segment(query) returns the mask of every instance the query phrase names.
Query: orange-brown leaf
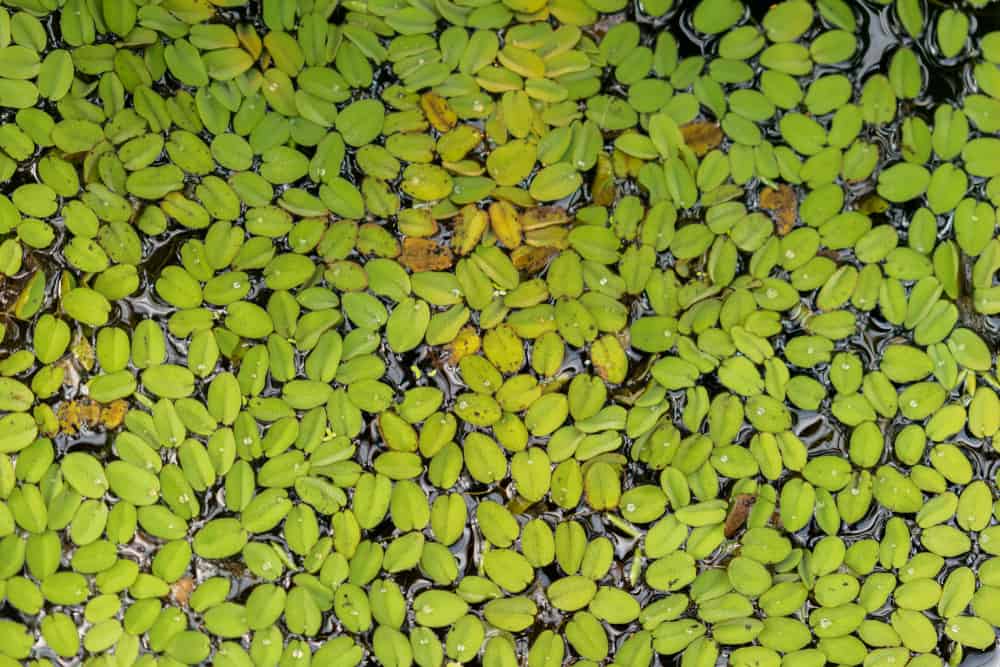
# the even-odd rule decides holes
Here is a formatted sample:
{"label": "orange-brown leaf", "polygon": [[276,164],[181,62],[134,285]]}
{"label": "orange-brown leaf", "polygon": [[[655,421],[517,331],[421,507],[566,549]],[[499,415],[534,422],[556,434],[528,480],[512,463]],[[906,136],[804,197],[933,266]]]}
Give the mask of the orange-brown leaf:
{"label": "orange-brown leaf", "polygon": [[719,124],[708,121],[694,121],[683,125],[680,129],[685,142],[697,156],[701,157],[720,145],[723,137],[723,133]]}
{"label": "orange-brown leaf", "polygon": [[724,523],[724,533],[727,538],[730,538],[736,534],[746,521],[755,499],[754,495],[745,493],[736,495],[730,508]]}
{"label": "orange-brown leaf", "polygon": [[517,269],[528,275],[533,275],[538,273],[543,270],[548,263],[549,259],[555,255],[558,251],[554,248],[548,247],[540,247],[521,245],[511,253],[511,258],[512,262]]}
{"label": "orange-brown leaf", "polygon": [[186,607],[188,603],[191,594],[195,587],[195,582],[193,578],[189,576],[185,576],[173,583],[170,590],[171,596],[181,607]]}
{"label": "orange-brown leaf", "polygon": [[797,210],[798,204],[795,192],[790,185],[780,184],[778,188],[764,187],[760,193],[760,208],[771,211],[777,225],[777,231],[779,235],[783,236],[789,233],[794,226],[797,218]]}
{"label": "orange-brown leaf", "polygon": [[105,429],[112,430],[116,428],[122,424],[128,409],[128,403],[122,399],[117,399],[106,405],[101,409],[100,422]]}
{"label": "orange-brown leaf", "polygon": [[453,256],[451,250],[433,240],[409,237],[403,240],[403,249],[399,259],[402,264],[414,272],[445,270],[451,267],[453,263]]}
{"label": "orange-brown leaf", "polygon": [[90,399],[85,398],[80,400],[71,400],[60,405],[57,414],[60,431],[67,434],[76,434],[81,428],[94,429],[101,423],[101,416],[102,410],[100,404]]}

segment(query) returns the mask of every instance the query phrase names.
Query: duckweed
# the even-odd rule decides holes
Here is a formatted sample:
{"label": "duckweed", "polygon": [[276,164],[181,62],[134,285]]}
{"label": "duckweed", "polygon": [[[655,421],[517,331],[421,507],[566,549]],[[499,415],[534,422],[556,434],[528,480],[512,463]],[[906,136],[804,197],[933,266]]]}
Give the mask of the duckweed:
{"label": "duckweed", "polygon": [[1000,26],[986,0],[944,5],[913,0],[691,0],[540,0],[389,2],[318,0],[0,0],[0,654],[4,665],[387,665],[580,665],[943,666],[994,647],[1000,620],[1000,474],[992,463],[1000,449],[1000,251],[996,208],[1000,203]]}

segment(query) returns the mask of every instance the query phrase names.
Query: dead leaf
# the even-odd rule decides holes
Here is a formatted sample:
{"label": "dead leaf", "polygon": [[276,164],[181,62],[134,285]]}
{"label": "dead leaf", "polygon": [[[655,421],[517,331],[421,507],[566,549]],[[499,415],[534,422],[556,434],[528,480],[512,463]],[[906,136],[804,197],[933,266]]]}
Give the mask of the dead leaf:
{"label": "dead leaf", "polygon": [[195,586],[195,581],[191,576],[186,576],[179,579],[172,584],[170,592],[171,596],[180,606],[185,607],[187,606],[190,596],[193,591]]}
{"label": "dead leaf", "polygon": [[451,267],[453,263],[453,255],[450,249],[432,240],[420,238],[407,237],[403,242],[403,249],[399,259],[402,264],[414,272],[445,270]]}
{"label": "dead leaf", "polygon": [[709,121],[694,121],[679,127],[685,142],[698,157],[703,156],[721,144],[723,135],[720,125]]}
{"label": "dead leaf", "polygon": [[85,428],[89,430],[99,423],[101,414],[101,405],[92,400],[87,398],[79,400],[72,400],[60,405],[57,414],[57,418],[61,432],[68,434],[74,434]]}
{"label": "dead leaf", "polygon": [[101,428],[108,430],[113,430],[121,425],[128,410],[128,402],[122,399],[118,399],[106,405],[101,404],[88,398],[73,400],[62,403],[59,407],[56,415],[60,431],[66,434],[75,434],[84,429],[92,431]]}
{"label": "dead leaf", "polygon": [[128,411],[128,403],[122,399],[117,399],[106,405],[101,409],[100,423],[106,430],[112,430],[121,425]]}
{"label": "dead leaf", "polygon": [[760,193],[760,207],[773,213],[777,227],[777,231],[780,236],[787,235],[794,227],[797,217],[797,208],[798,204],[796,194],[789,184],[780,184],[777,189],[765,186]]}
{"label": "dead leaf", "polygon": [[516,269],[528,275],[534,275],[543,270],[548,263],[549,259],[557,253],[556,249],[549,247],[539,247],[523,245],[515,249],[511,254],[511,259]]}
{"label": "dead leaf", "polygon": [[746,521],[755,500],[755,496],[751,494],[738,494],[734,497],[732,506],[731,506],[724,523],[724,531],[725,537],[730,538],[736,534]]}

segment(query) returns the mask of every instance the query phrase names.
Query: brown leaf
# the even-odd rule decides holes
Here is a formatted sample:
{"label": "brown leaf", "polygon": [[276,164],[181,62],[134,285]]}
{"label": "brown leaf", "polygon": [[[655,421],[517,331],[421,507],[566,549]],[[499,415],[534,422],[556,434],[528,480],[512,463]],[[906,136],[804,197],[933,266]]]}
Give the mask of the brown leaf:
{"label": "brown leaf", "polygon": [[777,231],[780,236],[787,235],[793,228],[797,218],[797,198],[795,192],[789,184],[780,184],[777,189],[765,186],[760,193],[760,208],[771,211],[777,225]]}
{"label": "brown leaf", "polygon": [[100,422],[100,405],[92,400],[85,399],[78,402],[81,421],[89,427],[94,427]]}
{"label": "brown leaf", "polygon": [[75,434],[82,429],[93,430],[100,428],[107,430],[113,430],[121,425],[128,410],[128,402],[122,399],[115,400],[108,404],[103,405],[88,398],[73,400],[62,403],[59,407],[56,415],[60,431],[67,434]]}
{"label": "brown leaf", "polygon": [[685,142],[698,157],[702,157],[710,151],[720,145],[723,137],[723,133],[719,124],[708,121],[694,121],[679,127]]}
{"label": "brown leaf", "polygon": [[724,523],[724,531],[725,537],[730,538],[736,534],[746,521],[755,500],[755,496],[751,494],[738,494],[734,497],[732,506],[731,506]]}
{"label": "brown leaf", "polygon": [[533,275],[538,273],[545,268],[550,258],[554,256],[557,252],[556,248],[544,247],[538,247],[523,245],[515,249],[511,254],[511,259],[516,269],[528,275]]}
{"label": "brown leaf", "polygon": [[195,582],[193,578],[188,575],[177,580],[171,585],[170,594],[173,599],[182,607],[186,607],[188,603],[191,594],[195,587]]}
{"label": "brown leaf", "polygon": [[60,431],[67,434],[74,434],[83,428],[92,429],[99,423],[101,415],[101,405],[92,400],[86,399],[68,401],[60,405],[57,414]]}
{"label": "brown leaf", "polygon": [[399,258],[400,262],[409,269],[414,272],[445,270],[451,267],[453,263],[453,256],[450,249],[432,240],[420,238],[407,237],[403,242],[403,251]]}

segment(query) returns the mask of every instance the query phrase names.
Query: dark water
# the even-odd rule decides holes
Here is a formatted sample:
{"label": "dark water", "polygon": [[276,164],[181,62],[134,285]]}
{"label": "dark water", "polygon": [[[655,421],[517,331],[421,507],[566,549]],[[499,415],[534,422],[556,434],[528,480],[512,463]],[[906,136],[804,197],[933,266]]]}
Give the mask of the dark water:
{"label": "dark water", "polygon": [[[923,97],[907,103],[910,111],[930,120],[937,103],[958,103],[972,85],[970,60],[966,57],[943,63],[937,55],[928,29],[921,41],[898,37],[904,33],[892,9],[869,2],[850,3],[859,17],[860,48],[852,61],[836,67],[816,68],[815,76],[840,69],[856,81],[856,91],[869,74],[886,71],[893,52],[904,43],[919,53],[928,84]],[[629,590],[644,606],[663,596],[629,577],[640,540],[586,508],[567,513],[546,500],[524,508],[511,483],[485,487],[464,474],[451,492],[464,493],[471,518],[477,503],[489,499],[513,507],[522,526],[531,518],[542,518],[553,528],[561,521],[575,520],[582,524],[590,540],[608,539],[617,559],[600,584]],[[139,268],[141,286],[137,294],[120,302],[114,323],[129,329],[141,320],[150,318],[165,323],[172,310],[154,294],[153,285],[163,267],[180,261],[181,247],[199,233],[172,231],[144,241],[144,262]],[[414,386],[436,386],[446,394],[446,406],[463,387],[458,373],[427,348],[396,356],[383,345],[378,352],[388,365],[386,380],[397,389],[397,395]],[[681,57],[697,55],[713,56],[717,47],[716,39],[702,40],[691,27],[689,2],[678,2],[674,10],[655,20],[641,14],[636,5],[602,23],[633,19],[641,24],[644,44],[651,45],[661,31],[670,31],[677,38]],[[828,398],[817,412],[796,411],[794,430],[814,455],[832,453],[845,454],[849,430],[830,416]],[[877,313],[859,313],[859,334],[837,344],[837,351],[855,351],[868,370],[876,369],[884,346],[908,332],[881,319]],[[44,269],[50,282],[43,313],[56,307],[59,272],[64,268],[56,250],[64,240],[60,231],[49,250],[31,253],[23,273],[0,286],[0,303],[10,305],[34,269]],[[567,616],[549,606],[542,592],[549,582],[563,575],[556,564],[539,570],[535,583],[525,594],[539,604],[538,623],[517,637],[518,654],[525,655],[533,638],[546,629],[561,633]],[[190,574],[199,582],[216,575],[232,577],[234,584],[232,598],[242,602],[257,580],[237,562],[206,561],[195,556]],[[485,545],[472,519],[452,550],[463,576],[475,574]],[[972,462],[977,474],[993,487],[997,459],[989,444],[964,433],[957,439]],[[103,458],[110,458],[109,439],[104,433],[57,437],[59,452],[83,448]],[[868,516],[852,526],[844,526],[841,534],[848,544],[867,537],[880,538],[887,513],[873,507]],[[219,487],[198,495],[203,516],[191,522],[192,532],[210,518],[228,514]],[[219,11],[219,22],[249,22],[264,34],[260,2],[254,0],[243,9]],[[159,541],[141,533],[120,555],[137,561],[147,569]],[[380,445],[377,430],[373,422],[359,435],[356,459],[368,469]],[[899,153],[899,124],[864,132],[888,155]],[[10,318],[2,352],[11,352],[31,343],[29,327]],[[658,473],[631,461],[624,466],[623,488],[658,481]],[[394,576],[409,600],[432,584],[414,571]],[[586,355],[568,354],[559,377],[590,371]],[[385,546],[398,534],[388,518],[364,537]],[[973,24],[979,33],[1000,28],[1000,10],[978,14]],[[823,533],[814,522],[792,537],[798,546],[810,547]],[[185,363],[186,341],[168,336],[169,362]],[[848,208],[874,190],[874,178],[848,190]],[[618,645],[640,627],[635,623],[625,627],[606,626],[613,645]],[[320,639],[308,641],[314,646],[343,630],[331,612],[326,618]],[[393,82],[391,70],[383,66],[367,94],[376,95]],[[773,344],[779,351],[787,339],[802,331],[797,323],[789,320]],[[981,318],[974,323],[988,340],[1000,330],[994,319]],[[976,566],[987,557],[976,549],[950,565]],[[11,187],[34,180],[33,166],[21,168],[10,183]],[[748,2],[751,21],[759,21],[771,2]],[[165,96],[182,86],[168,75],[155,86]],[[906,215],[896,212],[884,217],[905,235]],[[630,350],[630,362],[637,370],[647,367],[645,354]],[[634,317],[648,312],[649,306],[641,298],[629,304]],[[258,286],[249,298],[264,306],[270,293]],[[442,492],[423,478],[421,483],[431,502]],[[360,179],[358,166],[348,157],[344,176]],[[4,613],[36,627],[38,618],[26,618],[5,606]],[[669,396],[677,412],[685,407],[683,391]],[[58,22],[48,21],[52,45],[59,45]],[[280,530],[253,539],[282,544]],[[899,429],[900,419],[880,424],[888,435]],[[289,588],[298,570],[288,572],[276,582]],[[238,360],[223,360],[219,370],[237,370]],[[281,395],[280,385],[269,384],[262,395]],[[678,659],[656,656],[654,664],[680,664]],[[825,383],[827,369],[821,366],[810,373]],[[371,632],[355,639],[370,651]],[[175,451],[163,449],[164,463],[175,462]],[[827,28],[818,19],[807,39]],[[193,628],[202,627],[199,615],[189,612]],[[945,656],[952,650],[949,641],[942,639],[940,649]],[[673,258],[666,254],[659,259],[662,266],[672,266]],[[738,442],[745,444],[752,433],[745,427]],[[891,446],[887,446],[882,463],[892,463]],[[779,137],[775,127],[763,127],[766,136]],[[803,296],[803,306],[811,307],[815,294]],[[68,567],[72,546],[67,544],[63,566]],[[728,492],[733,483],[721,479],[721,492]],[[61,665],[80,664],[81,659],[57,660]],[[637,373],[634,384],[640,388],[647,379]],[[940,9],[929,7],[930,26]],[[756,192],[756,180],[745,186],[748,193]],[[839,253],[841,262],[854,261],[848,253]],[[534,438],[528,445],[545,445],[545,439]],[[341,7],[333,18],[342,21],[345,12]],[[724,565],[724,558],[713,558],[712,566]],[[973,191],[982,192],[983,183],[972,183]],[[70,610],[85,627],[80,610]],[[315,187],[303,182],[300,186],[315,194]],[[565,202],[572,208],[586,201]],[[949,231],[947,223],[941,230],[942,239]],[[123,608],[132,602],[123,594]],[[875,616],[887,616],[888,607]],[[331,532],[324,521],[323,534]],[[600,25],[589,32],[603,32]],[[351,259],[364,261],[357,253]],[[920,530],[913,526],[915,540]],[[50,655],[43,647],[38,654]]]}

